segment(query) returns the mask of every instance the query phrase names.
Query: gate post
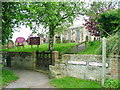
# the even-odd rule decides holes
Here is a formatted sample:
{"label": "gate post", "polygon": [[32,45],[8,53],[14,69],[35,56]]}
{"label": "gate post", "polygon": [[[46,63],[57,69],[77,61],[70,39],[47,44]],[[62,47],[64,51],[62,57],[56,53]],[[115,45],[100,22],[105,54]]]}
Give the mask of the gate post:
{"label": "gate post", "polygon": [[55,64],[56,59],[58,59],[58,51],[53,51],[52,54],[52,65],[56,65]]}
{"label": "gate post", "polygon": [[104,86],[105,77],[106,73],[106,39],[107,38],[103,37],[102,42],[102,86]]}
{"label": "gate post", "polygon": [[36,51],[35,51],[32,53],[33,57],[33,69],[36,69]]}

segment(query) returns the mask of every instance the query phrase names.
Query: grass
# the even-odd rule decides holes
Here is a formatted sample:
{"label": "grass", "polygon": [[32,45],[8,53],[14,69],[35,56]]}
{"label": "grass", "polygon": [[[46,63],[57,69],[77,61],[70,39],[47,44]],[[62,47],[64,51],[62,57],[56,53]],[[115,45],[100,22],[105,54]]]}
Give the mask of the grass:
{"label": "grass", "polygon": [[[15,47],[11,49],[2,49],[2,51],[16,52],[32,52],[37,50],[42,51],[47,51],[48,49],[48,44],[42,44],[38,47],[40,48],[37,48],[37,45],[33,45],[33,48],[31,48],[31,45],[27,45],[23,47],[25,48],[21,47],[17,47],[19,48]],[[74,46],[78,44],[79,43],[58,43],[54,44],[54,50],[57,51],[61,52]]]}
{"label": "grass", "polygon": [[60,78],[56,78],[51,80],[50,83],[52,85],[55,87],[60,88],[102,88],[102,87],[99,83],[94,81],[82,80],[77,78],[71,77],[64,77]]}
{"label": "grass", "polygon": [[18,79],[18,75],[17,77],[12,71],[4,69],[2,69],[2,84],[1,84],[3,87],[10,83],[10,82],[14,81]]}
{"label": "grass", "polygon": [[101,53],[101,49],[100,49],[102,42],[100,41],[94,41],[92,42],[93,41],[87,43],[87,47],[85,51],[80,52],[77,54],[87,54],[100,55]]}

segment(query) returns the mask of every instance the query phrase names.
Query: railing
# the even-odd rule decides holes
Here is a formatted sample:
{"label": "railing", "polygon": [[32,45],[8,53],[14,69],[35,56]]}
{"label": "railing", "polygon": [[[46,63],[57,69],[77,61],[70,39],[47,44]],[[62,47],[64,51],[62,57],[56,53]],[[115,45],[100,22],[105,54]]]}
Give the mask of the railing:
{"label": "railing", "polygon": [[[83,44],[84,42],[85,44],[85,48],[86,46],[86,41],[83,42],[78,44],[77,45],[65,50],[59,54],[61,55],[70,50],[76,47],[78,48],[78,46]],[[78,51],[77,50],[77,52],[78,52]]]}

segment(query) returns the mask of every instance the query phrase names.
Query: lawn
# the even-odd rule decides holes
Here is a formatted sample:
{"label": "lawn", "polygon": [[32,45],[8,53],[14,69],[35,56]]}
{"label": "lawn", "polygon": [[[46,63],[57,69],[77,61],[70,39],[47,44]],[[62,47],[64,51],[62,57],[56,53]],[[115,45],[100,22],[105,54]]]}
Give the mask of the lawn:
{"label": "lawn", "polygon": [[[19,48],[15,47],[11,49],[2,49],[2,51],[6,51],[15,52],[32,52],[37,50],[42,51],[47,51],[48,49],[48,44],[42,44],[38,47],[40,48],[37,48],[37,45],[33,45],[33,48],[31,48],[31,45],[27,45],[23,47],[25,48],[21,47],[17,47]],[[61,52],[74,46],[78,44],[79,43],[58,43],[54,44],[54,50],[57,51]]]}
{"label": "lawn", "polygon": [[77,54],[87,54],[100,55],[101,53],[101,46],[102,42],[100,41],[91,41],[87,43],[87,47],[85,51],[80,52]]}
{"label": "lawn", "polygon": [[56,78],[51,80],[50,83],[52,86],[59,88],[102,88],[102,87],[98,82],[85,80],[80,79],[72,77],[64,77],[60,78]]}
{"label": "lawn", "polygon": [[0,84],[1,86],[2,84],[2,87],[6,86],[8,84],[13,81],[17,80],[18,79],[18,75],[17,77],[12,71],[4,69],[2,69],[2,77],[1,76],[0,78],[2,78],[2,83],[1,81]]}

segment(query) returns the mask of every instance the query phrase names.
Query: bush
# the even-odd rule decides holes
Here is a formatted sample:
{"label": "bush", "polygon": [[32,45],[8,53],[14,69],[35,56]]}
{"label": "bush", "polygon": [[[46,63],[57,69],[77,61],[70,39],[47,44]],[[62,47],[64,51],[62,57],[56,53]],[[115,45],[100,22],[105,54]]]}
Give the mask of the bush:
{"label": "bush", "polygon": [[102,32],[101,31],[102,35],[103,36],[108,36],[109,33],[110,35],[117,32],[118,31],[120,30],[118,28],[116,31],[116,29],[119,25],[120,21],[119,14],[119,10],[117,9],[113,9],[109,11],[108,10],[103,13],[99,14],[99,17],[96,18],[97,23],[100,23],[100,25],[98,25],[99,28]]}
{"label": "bush", "polygon": [[120,80],[116,79],[106,79],[105,82],[104,87],[107,88],[120,88]]}

